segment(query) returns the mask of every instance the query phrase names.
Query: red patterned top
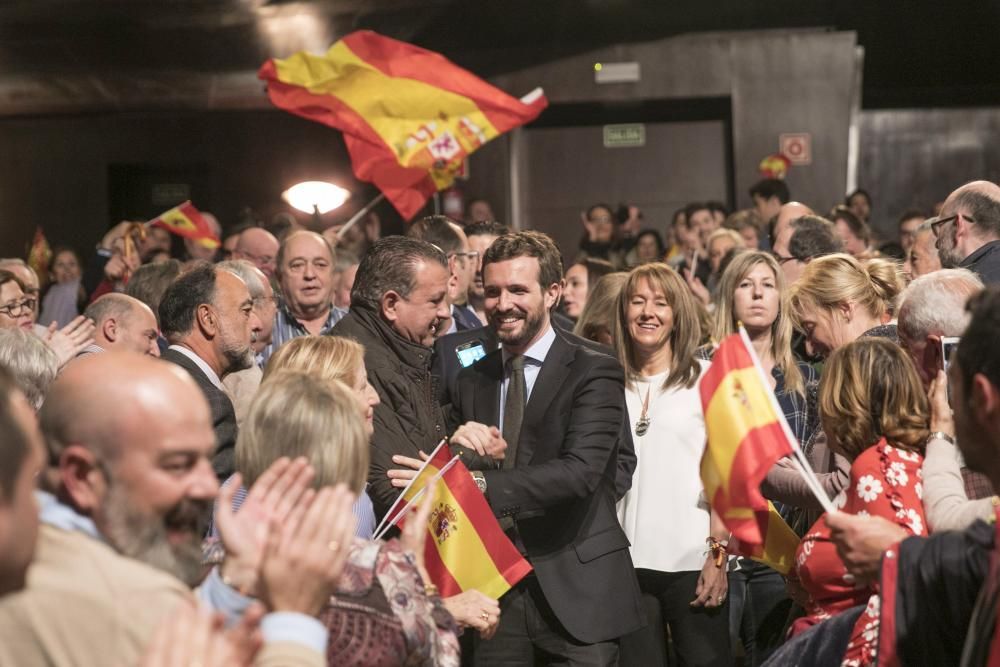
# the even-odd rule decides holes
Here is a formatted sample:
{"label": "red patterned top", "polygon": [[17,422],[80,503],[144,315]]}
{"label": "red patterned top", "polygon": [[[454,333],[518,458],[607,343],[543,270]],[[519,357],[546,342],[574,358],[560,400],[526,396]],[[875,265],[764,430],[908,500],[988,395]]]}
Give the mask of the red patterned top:
{"label": "red patterned top", "polygon": [[[794,635],[851,607],[867,604],[868,608],[856,624],[843,664],[848,667],[874,664],[874,652],[878,623],[878,597],[871,586],[857,586],[836,552],[836,548],[829,539],[830,532],[822,516],[804,537],[796,552],[796,575],[809,597],[805,616],[794,622],[790,634]],[[926,523],[922,502],[922,456],[890,445],[883,439],[857,456],[851,467],[849,484],[833,502],[842,512],[862,516],[879,516],[894,521],[913,535],[926,535]]]}

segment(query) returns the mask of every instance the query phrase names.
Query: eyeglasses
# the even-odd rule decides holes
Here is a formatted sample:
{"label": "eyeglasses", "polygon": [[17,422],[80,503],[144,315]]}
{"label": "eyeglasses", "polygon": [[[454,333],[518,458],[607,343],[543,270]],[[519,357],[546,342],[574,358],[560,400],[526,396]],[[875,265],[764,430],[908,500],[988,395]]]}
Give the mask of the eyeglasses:
{"label": "eyeglasses", "polygon": [[789,261],[797,260],[800,258],[793,256],[787,256],[787,257],[779,255],[776,253],[772,253],[773,256],[777,261],[780,266]]}
{"label": "eyeglasses", "polygon": [[27,312],[33,312],[37,301],[34,299],[25,299],[20,302],[15,302],[6,304],[0,308],[0,314],[4,314],[10,317],[18,317]]}
{"label": "eyeglasses", "polygon": [[468,251],[466,252],[455,252],[451,253],[452,256],[472,259],[473,260],[477,260],[480,254],[478,251]]}
{"label": "eyeglasses", "polygon": [[[957,214],[943,218],[940,218],[930,223],[930,226],[935,237],[936,238],[940,236],[942,226],[957,219],[962,214]],[[964,216],[964,217],[971,222],[976,222],[971,218]]]}

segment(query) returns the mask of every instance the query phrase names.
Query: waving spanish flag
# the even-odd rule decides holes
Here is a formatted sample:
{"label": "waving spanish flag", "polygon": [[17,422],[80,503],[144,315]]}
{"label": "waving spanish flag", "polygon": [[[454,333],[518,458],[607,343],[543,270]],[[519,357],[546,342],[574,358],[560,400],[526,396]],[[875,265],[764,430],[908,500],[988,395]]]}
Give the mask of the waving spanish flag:
{"label": "waving spanish flag", "polygon": [[711,366],[700,381],[700,391],[708,441],[701,463],[701,476],[708,501],[729,529],[738,544],[733,552],[753,557],[787,573],[799,540],[769,502],[760,494],[759,486],[776,460],[792,453],[795,446],[773,393],[767,384],[746,333],[742,329],[724,340],[715,352]]}
{"label": "waving spanish flag", "polygon": [[548,104],[539,88],[519,101],[450,62],[442,55],[368,31],[357,31],[336,42],[323,57],[302,52],[283,60],[267,60],[257,75],[266,82],[270,99],[277,107],[342,131],[358,179],[376,184],[406,220],[412,218],[435,192],[450,186],[465,157],[495,137],[534,119]]}
{"label": "waving spanish flag", "polygon": [[197,241],[206,247],[216,248],[220,245],[220,241],[206,219],[202,215],[189,200],[180,205],[161,214],[149,222],[149,226],[160,227],[174,234]]}
{"label": "waving spanish flag", "polygon": [[406,520],[406,508],[419,500],[418,495],[424,492],[436,493],[427,527],[428,533],[425,544],[425,564],[427,571],[444,598],[473,588],[490,597],[498,599],[531,571],[532,567],[520,554],[501,528],[487,502],[459,457],[451,457],[448,446],[440,446],[403,493],[400,502],[390,510],[387,518],[390,525],[395,521],[401,526]]}

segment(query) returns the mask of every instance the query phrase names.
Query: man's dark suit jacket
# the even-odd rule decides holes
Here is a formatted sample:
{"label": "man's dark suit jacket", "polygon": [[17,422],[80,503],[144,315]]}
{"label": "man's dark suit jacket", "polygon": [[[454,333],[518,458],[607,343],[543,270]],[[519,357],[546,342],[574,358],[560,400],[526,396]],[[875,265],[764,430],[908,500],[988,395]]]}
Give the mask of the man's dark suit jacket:
{"label": "man's dark suit jacket", "polygon": [[210,408],[213,427],[215,433],[217,445],[212,461],[213,468],[220,481],[223,481],[235,472],[235,446],[237,438],[237,423],[232,401],[226,393],[217,388],[199,367],[186,356],[174,350],[168,349],[162,353],[161,358],[180,366],[189,373],[198,385],[208,402]]}
{"label": "man's dark suit jacket", "polygon": [[[580,642],[593,643],[615,639],[644,625],[638,585],[626,538],[615,512],[615,484],[618,440],[626,414],[622,371],[617,361],[569,339],[568,335],[557,330],[556,337],[538,374],[525,409],[514,469],[501,470],[493,459],[455,445],[469,469],[483,470],[487,485],[486,496],[496,516],[512,516],[546,600],[567,632]],[[496,350],[460,373],[451,413],[455,425],[471,421],[498,426],[500,388],[503,376],[501,351]]]}
{"label": "man's dark suit jacket", "polygon": [[[487,354],[498,349],[499,342],[492,327],[487,326],[471,330],[455,332],[437,339],[434,346],[434,358],[431,371],[437,381],[441,405],[446,407],[453,402],[452,397],[458,395],[458,376],[462,369],[457,356],[457,348],[465,343],[474,342],[480,343]],[[633,475],[637,465],[631,427],[626,418],[622,424],[622,428],[619,438],[617,471],[615,484],[616,492],[616,500],[620,500],[631,487]],[[570,342],[584,346],[596,352],[614,357],[613,350],[606,346],[574,335],[558,326],[554,327]]]}

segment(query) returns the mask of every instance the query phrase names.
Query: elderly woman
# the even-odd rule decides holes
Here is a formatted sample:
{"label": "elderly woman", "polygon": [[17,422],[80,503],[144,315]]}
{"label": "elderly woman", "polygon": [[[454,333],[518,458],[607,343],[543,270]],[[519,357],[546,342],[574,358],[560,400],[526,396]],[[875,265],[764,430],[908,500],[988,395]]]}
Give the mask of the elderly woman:
{"label": "elderly woman", "polygon": [[621,664],[666,665],[666,625],[682,664],[732,665],[726,602],[727,580],[724,555],[728,533],[713,517],[703,498],[699,471],[706,435],[697,382],[708,365],[694,356],[701,337],[698,309],[682,278],[665,264],[651,263],[631,270],[617,299],[614,323],[614,343],[626,376],[626,404],[638,462],[631,488],[618,505],[619,518],[631,544],[631,553],[650,619],[647,627],[621,640]]}
{"label": "elderly woman", "polygon": [[814,259],[806,267],[799,279],[792,287],[792,308],[799,326],[806,337],[806,349],[811,354],[824,357],[837,348],[862,336],[880,336],[899,341],[895,324],[890,324],[893,302],[905,285],[900,266],[891,260],[873,259],[863,262],[847,254],[839,253]]}
{"label": "elderly woman", "polygon": [[[459,652],[453,619],[442,604],[423,566],[423,531],[419,514],[400,540],[376,542],[356,537],[337,590],[321,617],[330,633],[327,651],[328,665],[459,665]],[[355,494],[363,488],[368,470],[368,429],[358,407],[357,393],[338,381],[299,371],[271,371],[254,399],[236,448],[236,466],[248,487],[281,456],[306,457],[315,470],[312,487],[316,489],[345,483]],[[215,551],[208,560],[218,561],[222,554]],[[241,586],[253,591],[252,584]]]}
{"label": "elderly woman", "polygon": [[[35,332],[35,297],[29,295],[25,284],[12,272],[0,269],[0,329],[19,328],[28,333]],[[94,323],[80,315],[62,329],[56,330],[53,324],[42,339],[55,354],[61,367],[70,361],[93,341]]]}
{"label": "elderly woman", "polygon": [[[834,506],[844,513],[863,516],[879,516],[898,524],[912,535],[926,535],[926,523],[922,502],[922,461],[930,424],[928,400],[911,360],[899,346],[887,340],[875,337],[861,338],[834,351],[825,367],[819,395],[822,423],[832,448],[851,462],[849,484],[834,501]],[[877,595],[871,586],[860,586],[853,580],[829,539],[831,532],[822,517],[805,535],[796,553],[795,575],[805,593],[805,615],[792,625],[791,636],[853,607],[867,605],[851,632],[843,665],[874,665],[879,614]]]}
{"label": "elderly woman", "polygon": [[[758,251],[749,251],[736,256],[722,274],[719,285],[713,331],[714,340],[721,341],[738,330],[738,322],[744,327],[787,422],[800,444],[808,443],[817,429],[819,420],[816,406],[817,376],[812,367],[794,358],[791,347],[793,329],[788,294],[782,270],[771,254]],[[759,665],[781,642],[784,625],[791,603],[786,594],[784,580],[778,572],[748,558],[736,558],[731,564],[730,582],[733,636],[741,638],[748,665]],[[790,524],[794,508],[779,505],[778,509]],[[710,357],[711,348],[701,348]]]}
{"label": "elderly woman", "polygon": [[[373,433],[373,409],[381,401],[367,378],[363,347],[352,339],[324,336],[297,337],[284,344],[270,358],[264,372],[263,385],[273,374],[290,371],[300,371],[329,382],[340,382],[349,387],[363,421],[367,440]],[[470,590],[443,600],[444,605],[461,627],[471,627],[487,635],[495,629],[499,616],[499,607],[496,601],[475,590]],[[358,521],[357,537],[371,539],[375,526],[375,517],[370,498],[363,490],[352,509]]]}

